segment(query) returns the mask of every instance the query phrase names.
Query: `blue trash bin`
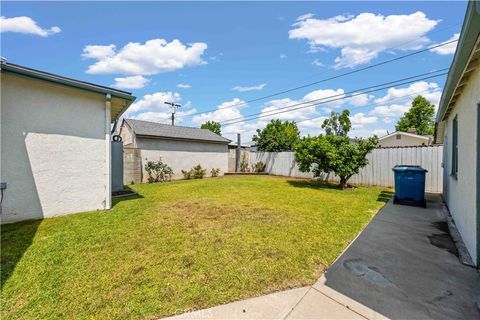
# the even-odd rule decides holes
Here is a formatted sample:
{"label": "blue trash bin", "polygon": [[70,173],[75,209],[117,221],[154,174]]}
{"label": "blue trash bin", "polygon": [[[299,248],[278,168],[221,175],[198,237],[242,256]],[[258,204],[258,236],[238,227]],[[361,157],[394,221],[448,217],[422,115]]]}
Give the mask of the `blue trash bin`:
{"label": "blue trash bin", "polygon": [[395,179],[395,189],[394,204],[402,204],[420,206],[426,207],[425,192],[425,177],[427,170],[419,166],[402,165],[398,165],[393,168]]}

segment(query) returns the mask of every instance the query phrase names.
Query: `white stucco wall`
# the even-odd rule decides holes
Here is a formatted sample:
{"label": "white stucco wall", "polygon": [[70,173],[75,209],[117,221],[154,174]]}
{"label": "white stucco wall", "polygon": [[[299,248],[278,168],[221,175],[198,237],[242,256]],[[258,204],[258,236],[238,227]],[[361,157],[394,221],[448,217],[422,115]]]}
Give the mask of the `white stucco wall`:
{"label": "white stucco wall", "polygon": [[[447,120],[445,140],[445,146],[447,150],[445,153],[444,163],[446,183],[445,198],[452,216],[467,248],[473,260],[476,261],[476,170],[478,170],[476,161],[477,131],[477,121],[478,103],[480,103],[480,70],[476,70],[472,75],[450,114]],[[458,116],[458,175],[457,179],[450,175],[451,171],[452,149],[452,124],[455,116]]]}
{"label": "white stucco wall", "polygon": [[130,127],[126,123],[121,127],[120,134],[119,134],[122,138],[122,140],[124,147],[135,147],[134,144],[134,140],[133,133]]}
{"label": "white stucco wall", "polygon": [[106,164],[106,125],[105,96],[42,81],[35,80],[2,72],[1,91],[1,181],[7,183],[7,188],[4,193],[2,223],[11,222],[28,219],[33,219],[106,208],[106,182],[108,181]]}
{"label": "white stucco wall", "polygon": [[174,173],[173,179],[182,179],[183,177],[181,170],[188,170],[199,163],[207,172],[206,177],[210,176],[210,170],[213,168],[220,168],[222,174],[228,171],[228,146],[224,144],[185,141],[177,140],[149,139],[136,136],[136,146],[141,149],[143,178],[146,183],[148,176],[144,170],[144,166],[147,161],[157,161],[161,157],[163,162],[169,165],[173,169]]}
{"label": "white stucco wall", "polygon": [[379,141],[378,145],[382,147],[387,147],[408,146],[419,146],[423,144],[428,145],[428,140],[410,136],[405,135],[401,135],[401,139],[397,141],[396,135],[392,136],[384,139],[380,141]]}

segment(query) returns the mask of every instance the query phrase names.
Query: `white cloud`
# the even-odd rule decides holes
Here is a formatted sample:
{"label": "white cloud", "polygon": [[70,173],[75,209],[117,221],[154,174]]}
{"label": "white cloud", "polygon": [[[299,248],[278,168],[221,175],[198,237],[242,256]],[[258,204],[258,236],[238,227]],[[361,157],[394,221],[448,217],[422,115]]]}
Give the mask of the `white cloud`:
{"label": "white cloud", "polygon": [[[440,55],[447,55],[454,54],[456,49],[457,45],[458,42],[453,42],[443,46],[431,49],[430,51],[434,52]],[[459,33],[455,33],[451,38],[446,41],[442,42],[443,43],[451,41],[458,39],[460,35]]]}
{"label": "white cloud", "polygon": [[177,84],[178,89],[179,88],[186,89],[191,88],[191,85],[187,84]]}
{"label": "white cloud", "polygon": [[[157,112],[145,112],[139,114],[135,116],[132,117],[139,120],[141,120],[161,123],[166,123],[170,124],[171,122],[171,113]],[[187,111],[177,111],[175,115],[175,124],[179,124],[183,122],[183,118],[196,112],[196,110],[195,109],[191,109]]]}
{"label": "white cloud", "polygon": [[[132,118],[149,121],[157,122],[170,123],[171,115],[172,110],[170,106],[165,104],[165,102],[174,102],[178,103],[182,100],[180,94],[175,92],[158,92],[146,95],[141,99],[130,106],[125,115],[126,118]],[[183,118],[196,112],[196,109],[191,107],[190,100],[189,102],[184,103],[181,108],[177,109],[175,119],[176,123],[182,123]]]}
{"label": "white cloud", "polygon": [[201,65],[207,63],[201,58],[207,48],[207,44],[201,42],[185,45],[180,41],[176,39],[168,43],[165,39],[153,39],[147,41],[143,44],[136,42],[130,42],[122,48],[118,50],[114,44],[106,45],[87,45],[83,50],[83,57],[87,59],[94,59],[98,61],[88,67],[87,73],[96,74],[105,74],[112,73],[136,75],[149,75],[177,70],[189,66]]}
{"label": "white cloud", "polygon": [[257,91],[262,90],[267,84],[265,83],[260,84],[255,86],[236,86],[232,88],[232,90],[240,92]]}
{"label": "white cloud", "polygon": [[145,86],[150,80],[141,76],[130,76],[128,77],[123,77],[115,78],[115,83],[113,87],[121,89],[139,89],[145,87]]}
{"label": "white cloud", "polygon": [[[323,99],[328,100],[330,96],[344,97],[344,89],[339,89],[335,90],[331,89],[319,89],[306,94],[303,98],[296,100],[287,98],[272,100],[265,103],[260,113],[260,118],[255,121],[245,121],[245,117],[241,114],[241,109],[246,107],[243,101],[237,98],[231,101],[225,102],[218,106],[216,111],[202,114],[194,117],[192,122],[198,125],[206,121],[211,120],[223,122],[222,129],[222,134],[232,140],[236,139],[236,133],[241,133],[244,141],[250,140],[252,136],[257,128],[263,128],[271,119],[294,120],[297,122],[302,134],[318,134],[321,130],[321,124],[325,118],[317,111],[315,106],[304,107],[312,100]],[[327,102],[321,110],[330,112],[334,108],[338,108],[343,102],[343,100]],[[271,113],[288,109],[278,110],[280,109],[301,103],[305,103],[305,105],[298,105],[302,109],[272,115]],[[227,121],[232,119],[239,119],[230,124]]]}
{"label": "white cloud", "polygon": [[376,129],[372,131],[372,135],[378,135],[376,136],[380,137],[384,136],[388,134],[388,131],[385,129]]}
{"label": "white cloud", "polygon": [[[329,111],[332,108],[337,108],[343,104],[344,100],[339,100],[327,102],[328,100],[340,98],[345,96],[343,88],[335,90],[331,89],[318,89],[307,94],[302,98],[298,100],[287,98],[272,100],[265,103],[265,107],[260,111],[264,121],[269,121],[273,119],[292,120],[301,121],[312,117],[318,115],[318,112],[315,105],[310,106],[310,104],[319,104],[324,107],[322,109],[328,108]],[[286,112],[291,105],[293,109],[299,108],[300,109]],[[277,112],[281,112],[283,113],[274,114]]]}
{"label": "white cloud", "polygon": [[380,106],[376,107],[369,112],[369,115],[374,115],[382,117],[387,117],[388,121],[384,123],[390,123],[393,121],[389,118],[392,117],[399,117],[401,116],[410,109],[410,104],[408,103],[404,103],[406,104],[393,104],[385,106]]}
{"label": "white cloud", "polygon": [[234,98],[233,100],[225,102],[217,106],[217,110],[210,112],[201,114],[193,117],[192,122],[198,124],[205,123],[203,122],[209,121],[224,122],[224,121],[236,118],[243,118],[240,112],[240,109],[246,106],[244,101],[238,98]]}
{"label": "white cloud", "polygon": [[12,32],[37,35],[43,37],[45,37],[61,32],[61,30],[58,26],[54,26],[48,29],[41,28],[34,20],[27,16],[23,16],[8,18],[1,16],[0,19],[0,32]]}
{"label": "white cloud", "polygon": [[321,117],[317,117],[301,121],[297,123],[302,135],[306,135],[308,134],[313,135],[317,135],[321,133],[324,133],[324,129],[321,128],[322,125],[324,121],[328,117],[324,116],[319,116]]}
{"label": "white cloud", "polygon": [[111,44],[112,45],[87,45],[83,50],[82,58],[86,59],[97,59],[99,60],[104,59],[115,56],[115,45]]}
{"label": "white cloud", "polygon": [[365,124],[366,125],[369,125],[377,123],[378,118],[374,116],[366,116],[364,113],[360,112],[352,116],[350,116],[351,123],[353,128],[363,128]]}
{"label": "white cloud", "polygon": [[129,108],[127,112],[129,113],[146,112],[152,112],[171,113],[171,109],[170,106],[166,105],[165,102],[174,102],[178,103],[181,99],[180,93],[168,92],[155,92],[157,93],[149,94],[145,95],[142,99],[132,104]]}
{"label": "white cloud", "polygon": [[341,55],[335,59],[335,68],[350,67],[369,62],[381,53],[389,48],[396,47],[404,43],[402,50],[414,50],[431,41],[426,37],[426,33],[433,29],[439,21],[428,19],[423,12],[419,11],[408,15],[392,15],[386,16],[369,13],[361,13],[355,17],[349,16],[338,16],[324,20],[311,18],[296,22],[293,29],[289,31],[290,39],[307,39],[313,52],[323,48],[330,48],[341,49]]}
{"label": "white cloud", "polygon": [[302,15],[297,18],[296,20],[299,21],[306,20],[311,18],[315,16],[316,15],[312,13],[309,13]]}
{"label": "white cloud", "polygon": [[288,57],[287,56],[286,54],[280,54],[280,59],[284,59]]}
{"label": "white cloud", "polygon": [[375,99],[375,103],[386,103],[391,100],[400,98],[405,96],[404,100],[412,101],[412,95],[422,95],[433,104],[437,106],[439,102],[441,94],[441,91],[437,83],[431,82],[422,81],[418,81],[409,85],[408,87],[402,88],[392,88],[388,89],[387,93],[384,97]]}
{"label": "white cloud", "polygon": [[319,59],[315,59],[312,63],[313,65],[321,67],[325,66]]}
{"label": "white cloud", "polygon": [[[418,95],[425,97],[429,101],[437,107],[441,97],[441,90],[438,84],[431,82],[419,81],[403,88],[389,88],[385,96],[375,99],[376,104],[383,104],[372,109],[369,113],[369,115],[374,116],[384,117],[383,122],[386,123],[391,123],[410,109],[412,100]],[[395,104],[391,102],[395,100]]]}
{"label": "white cloud", "polygon": [[369,102],[373,97],[372,95],[354,93],[355,95],[347,99],[347,102],[352,105],[358,107],[367,105]]}

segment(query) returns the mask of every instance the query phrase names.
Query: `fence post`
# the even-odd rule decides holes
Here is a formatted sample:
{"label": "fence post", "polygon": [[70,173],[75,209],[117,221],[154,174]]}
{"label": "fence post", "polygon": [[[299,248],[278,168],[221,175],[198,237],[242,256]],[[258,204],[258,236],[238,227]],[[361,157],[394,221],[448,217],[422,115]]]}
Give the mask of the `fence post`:
{"label": "fence post", "polygon": [[236,172],[240,172],[240,166],[241,148],[241,138],[240,133],[237,133],[237,141],[236,158]]}

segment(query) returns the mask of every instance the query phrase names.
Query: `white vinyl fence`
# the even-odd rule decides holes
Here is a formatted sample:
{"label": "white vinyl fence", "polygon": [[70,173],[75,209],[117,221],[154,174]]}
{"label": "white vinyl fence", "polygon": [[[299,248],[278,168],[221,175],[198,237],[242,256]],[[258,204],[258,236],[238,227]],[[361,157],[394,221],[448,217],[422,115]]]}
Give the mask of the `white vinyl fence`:
{"label": "white vinyl fence", "polygon": [[[377,148],[367,155],[369,164],[360,170],[359,174],[355,175],[350,178],[349,183],[353,184],[364,185],[390,187],[394,187],[394,175],[392,169],[395,165],[419,165],[427,170],[426,179],[426,192],[441,193],[443,185],[443,172],[442,163],[443,145],[435,145],[433,146],[399,147]],[[313,178],[313,173],[302,173],[296,164],[293,152],[282,152],[278,153],[262,152],[253,152],[249,155],[251,164],[261,161],[266,164],[266,172],[275,175],[305,178]],[[325,180],[335,182],[339,179],[332,174],[328,174],[321,178]]]}

